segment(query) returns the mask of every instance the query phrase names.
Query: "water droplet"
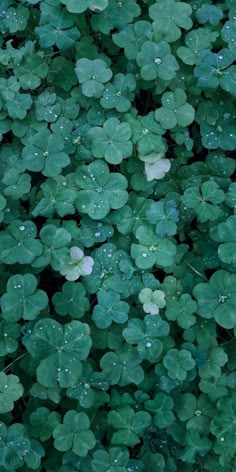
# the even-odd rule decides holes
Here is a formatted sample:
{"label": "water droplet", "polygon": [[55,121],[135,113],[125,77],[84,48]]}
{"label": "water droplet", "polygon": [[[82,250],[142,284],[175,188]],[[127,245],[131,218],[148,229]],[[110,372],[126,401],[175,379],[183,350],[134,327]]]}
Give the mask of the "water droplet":
{"label": "water droplet", "polygon": [[23,226],[19,226],[19,230],[22,231],[26,230],[25,229],[25,226],[21,225]]}

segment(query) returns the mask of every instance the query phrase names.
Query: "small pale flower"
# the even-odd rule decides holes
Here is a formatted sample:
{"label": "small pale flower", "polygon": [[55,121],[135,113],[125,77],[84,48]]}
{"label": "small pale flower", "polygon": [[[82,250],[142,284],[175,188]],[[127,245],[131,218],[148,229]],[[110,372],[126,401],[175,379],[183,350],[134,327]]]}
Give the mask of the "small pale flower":
{"label": "small pale flower", "polygon": [[84,256],[84,252],[80,248],[76,247],[72,247],[70,250],[70,260],[65,264],[64,268],[60,272],[62,276],[63,274],[68,281],[73,281],[77,280],[81,276],[90,275],[93,269],[94,261],[92,257],[88,256]]}
{"label": "small pale flower", "polygon": [[170,170],[171,164],[169,159],[160,159],[152,164],[145,162],[145,172],[147,180],[147,181],[151,181],[157,179],[157,180],[162,179],[169,170]]}

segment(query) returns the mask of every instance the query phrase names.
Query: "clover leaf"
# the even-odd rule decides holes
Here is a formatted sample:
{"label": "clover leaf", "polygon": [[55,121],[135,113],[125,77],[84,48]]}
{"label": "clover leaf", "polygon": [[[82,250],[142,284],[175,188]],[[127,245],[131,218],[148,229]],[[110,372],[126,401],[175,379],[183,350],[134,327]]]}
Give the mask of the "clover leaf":
{"label": "clover leaf", "polygon": [[51,16],[44,20],[43,24],[35,28],[35,32],[39,39],[40,46],[43,48],[48,48],[55,45],[58,49],[63,50],[73,47],[78,39],[80,38],[80,33],[77,27],[73,26],[74,22],[73,18],[66,10],[59,7],[54,8]]}
{"label": "clover leaf", "polygon": [[86,58],[82,58],[77,61],[76,66],[76,74],[80,83],[82,84],[82,92],[85,96],[98,98],[101,97],[105,87],[104,84],[110,80],[112,76],[112,72],[108,65],[103,60],[99,59],[90,60]]}
{"label": "clover leaf", "polygon": [[53,295],[52,300],[54,306],[57,313],[62,316],[69,315],[73,318],[79,318],[83,317],[84,313],[89,309],[89,302],[85,295],[86,292],[84,287],[81,283],[67,282],[62,285],[62,292],[57,292]]}
{"label": "clover leaf", "polygon": [[52,133],[47,129],[43,129],[45,130],[40,131],[32,138],[32,142],[24,147],[22,154],[22,157],[24,168],[34,172],[42,171],[43,175],[50,177],[55,177],[60,173],[62,168],[66,167],[70,162],[68,155],[63,151],[64,147],[64,141],[62,137],[56,134]]}
{"label": "clover leaf", "polygon": [[84,252],[78,247],[74,247],[70,248],[70,254],[63,265],[60,269],[61,275],[64,275],[67,280],[71,281],[75,281],[81,276],[90,275],[93,269],[94,261],[92,257],[88,256],[84,256]]}
{"label": "clover leaf", "polygon": [[31,440],[31,448],[29,452],[25,455],[25,462],[29,468],[30,468],[35,470],[36,468],[41,466],[41,461],[42,459],[45,455],[45,450],[42,446],[38,440],[32,439]]}
{"label": "clover leaf", "polygon": [[140,70],[141,77],[145,80],[149,81],[157,78],[158,77],[163,80],[170,80],[174,78],[179,67],[178,63],[174,56],[171,53],[171,49],[169,45],[165,40],[162,40],[158,43],[150,41],[145,41],[140,51],[137,56],[137,62],[141,69]]}
{"label": "clover leaf", "polygon": [[59,270],[63,268],[67,257],[69,253],[69,249],[67,247],[71,241],[71,234],[64,228],[59,228],[52,224],[43,226],[39,234],[42,244],[43,249],[41,252],[40,256],[35,259],[32,265],[37,268],[41,268],[46,266],[50,264],[54,270]]}
{"label": "clover leaf", "polygon": [[[162,136],[165,132],[160,125],[155,119],[153,110],[144,116],[139,116],[135,120],[131,115],[127,115],[127,120],[131,126],[132,132],[132,142],[137,145],[138,150],[140,159],[145,161],[146,157],[153,153],[156,157],[154,161],[149,159],[146,161],[151,163],[157,160],[162,158],[166,150],[166,144],[164,139]],[[158,153],[156,152],[158,149]]]}
{"label": "clover leaf", "polygon": [[0,457],[0,463],[3,468],[7,470],[11,471],[24,465],[25,459],[26,454],[28,454],[31,448],[31,442],[26,434],[26,430],[25,426],[17,423],[12,424],[8,429],[4,422],[0,422],[0,432],[1,436],[0,449],[1,454]]}
{"label": "clover leaf", "polygon": [[40,122],[54,123],[57,119],[61,112],[61,107],[60,103],[57,98],[57,95],[48,90],[44,92],[43,92],[39,95],[38,99],[35,104],[35,115],[36,119]]}
{"label": "clover leaf", "polygon": [[155,290],[153,291],[149,288],[144,288],[140,291],[139,295],[139,299],[143,306],[145,313],[150,313],[151,315],[155,315],[159,313],[159,309],[164,307],[166,303],[165,300],[165,295],[163,291],[159,290]]}
{"label": "clover leaf", "polygon": [[119,112],[123,113],[128,111],[131,106],[131,102],[133,101],[134,95],[133,91],[135,90],[136,86],[136,81],[134,75],[129,73],[125,75],[120,73],[119,73],[114,76],[113,82],[107,84],[105,90],[104,88],[102,99],[101,97],[100,103],[104,109],[110,109],[115,108]]}
{"label": "clover leaf", "polygon": [[108,166],[104,161],[95,160],[88,166],[81,166],[76,175],[76,182],[83,189],[78,192],[78,199],[76,202],[76,206],[81,213],[86,213],[93,219],[102,219],[109,213],[110,209],[118,209],[125,205],[128,199],[128,194],[126,191],[127,185],[127,181],[125,177],[118,173],[112,173],[110,174]]}
{"label": "clover leaf", "polygon": [[56,212],[59,216],[63,217],[66,215],[75,213],[75,209],[74,204],[77,195],[76,191],[70,188],[66,188],[67,182],[65,181],[61,184],[65,187],[61,189],[57,183],[54,179],[48,179],[40,185],[41,190],[39,193],[40,199],[36,206],[32,211],[33,217],[42,216],[52,217]]}
{"label": "clover leaf", "polygon": [[20,264],[27,264],[32,263],[34,259],[42,253],[42,246],[39,240],[35,239],[37,232],[36,225],[30,221],[26,221],[16,220],[9,225],[4,233],[0,235],[0,258],[4,263],[9,264],[19,263]]}
{"label": "clover leaf", "polygon": [[204,4],[197,10],[196,15],[198,22],[202,24],[208,22],[213,25],[217,25],[223,17],[223,12],[218,6],[214,5]]}
{"label": "clover leaf", "polygon": [[155,229],[157,234],[163,237],[166,236],[172,236],[176,233],[177,229],[177,223],[179,219],[178,212],[175,201],[171,200],[166,201],[161,199],[159,202],[152,202],[146,212],[147,220],[148,218],[149,223],[157,225]]}
{"label": "clover leaf", "polygon": [[235,50],[235,21],[230,20],[225,22],[223,27],[221,31],[221,35],[223,40],[228,43],[229,48],[230,52],[231,50],[234,54]]}
{"label": "clover leaf", "polygon": [[6,413],[14,409],[14,402],[18,400],[23,394],[24,389],[20,382],[20,380],[18,376],[10,374],[11,375],[7,375],[3,372],[0,372],[0,414]]}
{"label": "clover leaf", "polygon": [[115,447],[111,447],[108,451],[98,450],[93,453],[93,458],[91,462],[91,465],[94,472],[106,472],[109,468],[113,472],[126,472],[129,459],[129,451],[125,448]]}
{"label": "clover leaf", "polygon": [[15,95],[14,99],[9,100],[6,104],[7,110],[10,118],[15,119],[23,120],[27,115],[28,110],[31,108],[32,104],[32,99],[30,94],[25,94],[18,92]]}
{"label": "clover leaf", "polygon": [[[95,253],[93,270],[92,274],[87,276],[83,281],[87,291],[90,293],[95,293],[101,286],[105,287],[105,286],[109,281],[109,279],[113,276],[121,275],[121,271],[119,267],[119,261],[127,254],[121,250],[117,250],[116,246],[110,243],[106,243],[101,246],[97,249]],[[119,293],[119,287],[117,287],[117,279],[115,279],[115,287],[112,289]],[[119,280],[119,284],[122,282]],[[127,284],[127,280],[125,283]]]}
{"label": "clover leaf", "polygon": [[90,425],[89,417],[83,412],[78,413],[73,410],[68,410],[63,419],[63,424],[57,425],[53,432],[54,444],[56,449],[60,451],[66,451],[71,450],[78,456],[85,457],[90,449],[93,449],[96,444],[96,439],[92,431],[89,429]]}
{"label": "clover leaf", "polygon": [[186,445],[185,449],[181,455],[181,459],[185,462],[194,463],[197,455],[204,456],[205,456],[210,449],[212,444],[210,440],[205,436],[201,438],[198,432],[194,431],[193,429],[189,429],[186,433],[185,439],[186,443]]}
{"label": "clover leaf", "polygon": [[234,84],[236,72],[236,68],[234,65],[230,65],[234,62],[234,54],[228,49],[224,48],[217,53],[208,52],[210,53],[204,57],[202,63],[197,65],[194,70],[194,76],[198,79],[197,83],[200,88],[205,89],[217,89],[219,85],[223,90],[231,93],[234,97],[235,93]]}
{"label": "clover leaf", "polygon": [[95,403],[96,399],[96,395],[98,394],[98,390],[106,390],[109,388],[109,384],[102,373],[98,372],[94,372],[93,369],[89,363],[84,363],[82,373],[79,379],[76,384],[68,388],[66,394],[68,398],[76,399],[79,400],[80,405],[84,408],[90,408]]}
{"label": "clover leaf", "polygon": [[6,200],[0,193],[0,223],[4,218],[4,211],[3,211],[6,205]]}
{"label": "clover leaf", "polygon": [[37,322],[33,329],[32,334],[24,339],[24,343],[27,349],[38,364],[37,371],[37,379],[44,387],[54,387],[59,385],[64,388],[73,385],[78,379],[81,373],[82,368],[81,361],[87,358],[92,343],[89,335],[90,331],[88,325],[79,321],[74,321],[62,327],[59,323],[53,320],[46,318]]}
{"label": "clover leaf", "polygon": [[145,430],[150,426],[151,422],[151,417],[148,413],[144,411],[140,411],[136,413],[131,407],[126,406],[126,407],[117,408],[117,410],[113,410],[109,412],[108,417],[108,423],[116,430],[113,434],[111,440],[111,444],[118,444],[132,447],[140,442],[140,438]]}
{"label": "clover leaf", "polygon": [[4,26],[8,29],[10,33],[15,33],[18,31],[24,31],[27,25],[27,24],[29,17],[29,12],[27,8],[23,6],[19,5],[18,8],[11,7],[7,9],[7,15],[5,11],[5,13],[3,23],[4,21]]}
{"label": "clover leaf", "polygon": [[218,441],[223,444],[227,447],[234,447],[233,440],[235,436],[236,428],[235,416],[236,412],[235,410],[236,404],[236,396],[234,391],[232,395],[221,398],[217,403],[217,414],[212,420],[210,429],[212,434],[217,437]]}
{"label": "clover leaf", "polygon": [[142,368],[139,364],[143,361],[139,354],[137,354],[136,350],[125,345],[115,352],[108,352],[103,355],[100,362],[100,365],[104,374],[111,385],[118,384],[122,386],[128,385],[133,383],[139,385],[143,381],[144,377],[144,373]]}
{"label": "clover leaf", "polygon": [[62,0],[62,3],[67,6],[66,7],[69,12],[74,13],[80,13],[84,12],[87,8],[91,9],[93,11],[103,11],[108,5],[108,0],[81,0],[79,4],[76,0]]}
{"label": "clover leaf", "polygon": [[178,57],[187,65],[193,65],[199,62],[201,56],[207,52],[211,49],[213,43],[219,34],[208,28],[205,27],[203,28],[194,29],[187,33],[185,37],[185,46],[178,47],[177,52]]}
{"label": "clover leaf", "polygon": [[146,219],[146,210],[149,204],[149,202],[144,198],[138,196],[132,193],[129,197],[128,205],[123,206],[119,211],[114,212],[109,216],[112,222],[115,223],[119,232],[126,235],[132,232],[136,233],[135,232],[140,223],[145,223]]}
{"label": "clover leaf", "polygon": [[149,11],[150,17],[154,20],[154,27],[163,39],[164,38],[167,42],[172,42],[177,40],[181,35],[181,28],[188,30],[192,27],[192,21],[190,17],[192,12],[192,6],[184,2],[175,2],[175,0],[162,0],[157,3],[150,6]]}
{"label": "clover leaf", "polygon": [[145,453],[142,458],[144,465],[148,470],[149,466],[151,470],[152,467],[154,471],[157,467],[157,470],[160,472],[164,472],[165,468],[165,462],[164,458],[161,454],[157,453],[145,452]]}
{"label": "clover leaf", "polygon": [[117,323],[123,323],[128,320],[129,305],[125,302],[120,300],[120,295],[111,290],[106,291],[100,290],[97,296],[98,300],[98,304],[94,307],[92,319],[95,321],[96,326],[102,329],[109,327],[113,321]]}
{"label": "clover leaf", "polygon": [[218,270],[213,274],[208,283],[200,283],[195,286],[193,290],[193,294],[197,301],[197,313],[204,318],[210,319],[214,317],[216,322],[221,326],[227,329],[232,328],[236,326],[236,320],[235,311],[236,299],[235,286],[236,276],[223,270]]}
{"label": "clover leaf", "polygon": [[214,346],[208,350],[207,357],[205,361],[201,367],[199,367],[199,374],[203,379],[208,378],[214,377],[215,379],[220,378],[221,374],[221,367],[222,367],[226,364],[228,360],[228,356],[227,355],[222,348],[217,346]]}
{"label": "clover leaf", "polygon": [[110,118],[104,123],[103,127],[97,127],[91,128],[88,132],[88,136],[91,140],[91,149],[94,157],[100,158],[104,157],[107,162],[111,164],[120,164],[124,158],[130,157],[133,148],[130,140],[131,134],[131,129],[129,123],[122,123],[116,118]]}
{"label": "clover leaf", "polygon": [[235,257],[236,241],[235,237],[236,219],[234,215],[229,217],[223,222],[218,225],[215,232],[211,231],[211,238],[221,243],[218,248],[218,253],[220,260],[227,264],[231,264],[235,265],[236,261]]}
{"label": "clover leaf", "polygon": [[145,407],[149,412],[153,414],[154,423],[157,427],[161,429],[165,428],[174,422],[175,417],[172,411],[174,406],[174,402],[172,398],[163,393],[159,393],[155,395],[154,400],[147,400],[145,403]]}
{"label": "clover leaf", "polygon": [[197,216],[200,222],[205,222],[209,220],[213,220],[217,219],[220,215],[220,209],[217,205],[224,201],[224,192],[219,188],[218,184],[212,181],[209,181],[202,183],[200,192],[200,189],[194,186],[187,189],[182,197],[182,201],[188,208],[192,208]]}
{"label": "clover leaf", "polygon": [[124,48],[124,53],[128,60],[135,60],[138,53],[143,43],[152,36],[152,32],[151,25],[149,21],[142,20],[136,22],[133,24],[128,24],[117,33],[113,34],[112,38],[115,44],[119,46],[120,48]]}
{"label": "clover leaf", "polygon": [[0,356],[2,357],[8,354],[12,353],[16,351],[18,346],[18,341],[17,341],[20,336],[21,330],[20,325],[16,323],[9,323],[5,321],[1,321],[0,324]]}
{"label": "clover leaf", "polygon": [[162,107],[158,108],[155,112],[155,119],[160,122],[163,129],[169,129],[173,128],[177,125],[184,127],[189,126],[193,122],[195,114],[194,108],[189,103],[185,103],[187,98],[185,92],[181,89],[177,88],[172,92],[167,92],[163,94],[161,99]]}
{"label": "clover leaf", "polygon": [[30,191],[31,187],[31,179],[30,175],[26,174],[20,174],[20,172],[16,169],[12,169],[12,168],[8,170],[10,171],[5,172],[5,174],[2,180],[2,182],[7,186],[4,190],[4,195],[9,196],[15,200],[17,200],[21,198]]}
{"label": "clover leaf", "polygon": [[20,85],[23,90],[33,90],[39,87],[42,81],[47,75],[48,71],[48,67],[47,63],[43,59],[42,54],[37,54],[33,53],[29,55],[25,55],[20,63],[16,64],[14,68],[14,73],[19,82]]}
{"label": "clover leaf", "polygon": [[190,352],[185,349],[178,350],[176,349],[170,349],[164,357],[163,362],[164,365],[168,371],[168,374],[171,379],[185,380],[187,376],[187,372],[193,369],[195,365],[195,362]]}
{"label": "clover leaf", "polygon": [[7,292],[1,297],[0,301],[2,312],[2,317],[7,321],[14,322],[22,318],[26,320],[32,320],[36,318],[42,310],[46,308],[48,304],[48,295],[42,290],[37,289],[37,278],[31,274],[26,274],[24,275],[18,274],[9,278],[7,284]]}
{"label": "clover leaf", "polygon": [[[121,29],[124,26],[132,22],[134,18],[140,15],[141,10],[139,5],[133,0],[123,0],[123,2],[118,2],[114,0],[109,0],[109,1],[105,9],[103,7],[101,13],[98,3],[98,7],[96,10],[96,4],[94,4],[94,0],[89,0],[93,6],[93,10],[99,14],[97,14],[92,16],[91,23],[93,30],[101,32],[105,34],[109,34],[112,29],[117,28]],[[99,3],[102,1],[102,8],[104,5],[104,0],[100,0]]]}
{"label": "clover leaf", "polygon": [[48,408],[44,407],[40,407],[35,410],[30,416],[30,429],[31,435],[35,438],[39,438],[42,442],[46,441],[51,437],[53,432],[55,428],[60,422],[60,414],[54,411],[52,413]]}
{"label": "clover leaf", "polygon": [[136,231],[136,237],[139,241],[140,244],[132,244],[131,249],[131,255],[135,260],[137,267],[144,269],[148,269],[154,266],[155,264],[164,267],[170,266],[173,262],[176,254],[176,250],[175,246],[170,240],[164,239],[157,235],[154,229],[150,226],[140,225]]}
{"label": "clover leaf", "polygon": [[162,352],[163,348],[163,344],[158,338],[167,336],[169,333],[169,326],[167,322],[162,320],[159,315],[151,316],[153,315],[146,315],[143,321],[136,318],[129,320],[128,325],[123,331],[123,336],[126,341],[130,344],[136,344],[138,352],[142,358],[147,359],[150,361],[154,361],[158,359]]}
{"label": "clover leaf", "polygon": [[176,320],[179,326],[184,329],[187,329],[196,323],[196,319],[193,313],[195,313],[197,309],[197,305],[195,301],[191,297],[189,294],[182,294],[179,300],[172,299],[167,301],[167,305],[165,314],[166,314],[167,319],[172,321]]}

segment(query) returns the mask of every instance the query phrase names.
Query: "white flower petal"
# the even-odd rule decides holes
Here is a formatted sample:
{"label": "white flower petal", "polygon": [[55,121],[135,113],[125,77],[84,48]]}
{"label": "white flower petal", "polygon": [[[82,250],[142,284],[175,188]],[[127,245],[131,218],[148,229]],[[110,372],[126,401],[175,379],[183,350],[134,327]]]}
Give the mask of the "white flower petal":
{"label": "white flower petal", "polygon": [[150,164],[145,162],[145,172],[147,180],[147,181],[151,181],[157,179],[162,179],[169,170],[170,170],[171,164],[169,159],[161,159],[152,164]]}

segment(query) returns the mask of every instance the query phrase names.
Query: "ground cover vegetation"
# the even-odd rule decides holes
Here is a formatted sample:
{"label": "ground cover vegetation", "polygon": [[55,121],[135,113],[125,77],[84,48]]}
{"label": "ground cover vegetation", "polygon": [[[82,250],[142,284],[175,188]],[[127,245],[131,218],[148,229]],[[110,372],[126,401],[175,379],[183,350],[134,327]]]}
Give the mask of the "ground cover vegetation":
{"label": "ground cover vegetation", "polygon": [[0,0],[0,170],[1,174],[0,203],[1,232],[0,243],[0,472],[176,472],[231,472],[236,470],[236,182],[235,178],[236,120],[236,0],[192,0],[186,3],[172,0]]}

